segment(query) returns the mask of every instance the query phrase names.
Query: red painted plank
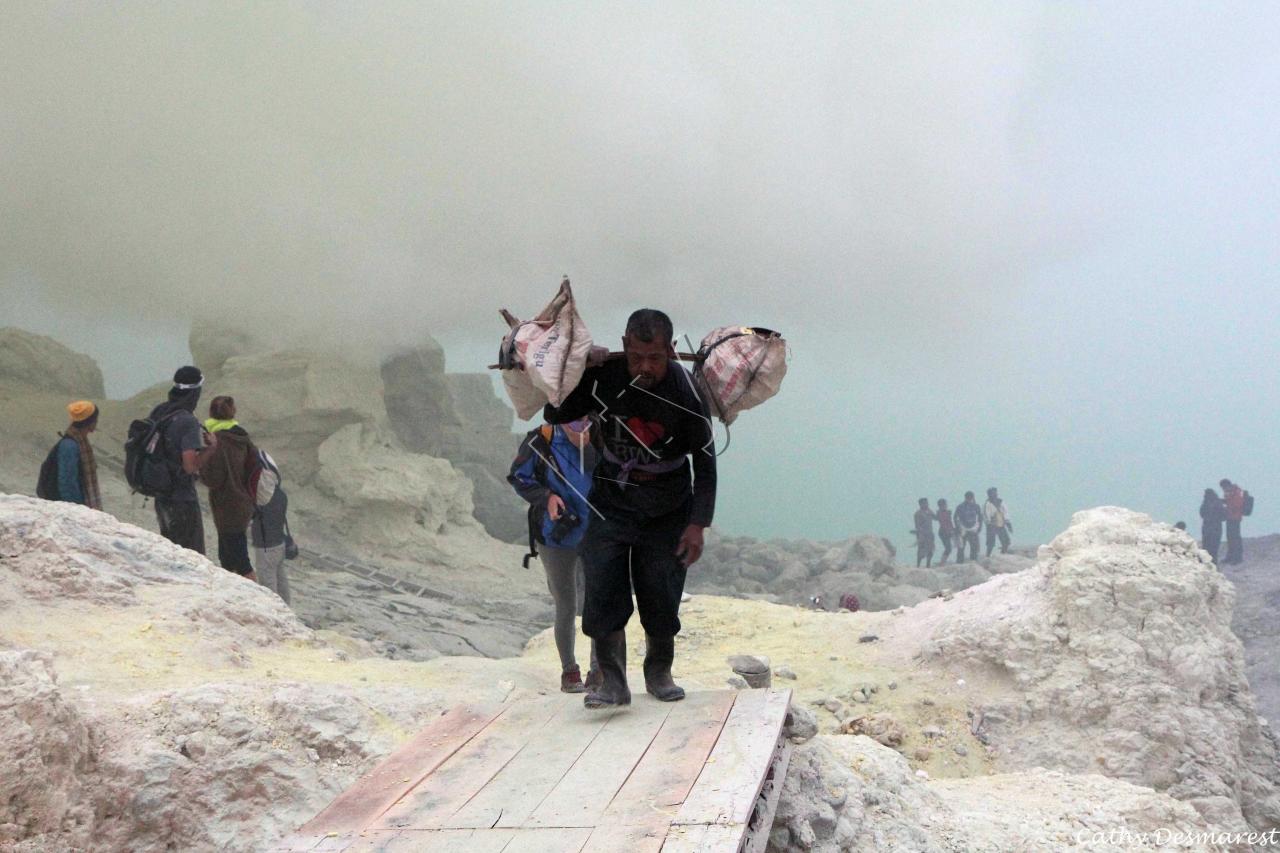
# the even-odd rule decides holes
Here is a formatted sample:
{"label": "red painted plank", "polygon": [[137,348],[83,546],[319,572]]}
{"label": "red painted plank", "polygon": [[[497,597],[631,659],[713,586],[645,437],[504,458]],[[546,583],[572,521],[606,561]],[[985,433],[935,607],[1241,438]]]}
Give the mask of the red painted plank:
{"label": "red painted plank", "polygon": [[323,835],[327,833],[358,831],[368,826],[506,710],[484,711],[468,707],[457,707],[439,717],[354,784],[298,831],[300,835]]}
{"label": "red painted plank", "polygon": [[381,829],[435,829],[454,828],[447,823],[450,817],[488,784],[526,745],[534,734],[544,727],[564,706],[573,704],[573,697],[558,695],[515,703],[439,766],[393,806],[385,811],[372,826]]}

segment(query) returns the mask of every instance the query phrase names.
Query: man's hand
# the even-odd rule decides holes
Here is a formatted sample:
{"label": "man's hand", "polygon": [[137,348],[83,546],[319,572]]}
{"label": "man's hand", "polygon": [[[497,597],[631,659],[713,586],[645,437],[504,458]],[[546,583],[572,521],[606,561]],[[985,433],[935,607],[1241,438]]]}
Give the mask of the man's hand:
{"label": "man's hand", "polygon": [[695,563],[700,557],[704,548],[704,528],[698,525],[690,524],[685,530],[681,536],[676,550],[676,554],[683,566],[687,568]]}
{"label": "man's hand", "polygon": [[608,347],[592,346],[588,354],[586,363],[588,367],[596,367],[604,364],[609,353]]}
{"label": "man's hand", "polygon": [[243,576],[248,580],[256,583],[257,579],[256,572],[251,571]]}
{"label": "man's hand", "polygon": [[549,495],[547,502],[547,511],[550,518],[554,521],[559,519],[565,508],[563,500],[557,495],[553,493]]}

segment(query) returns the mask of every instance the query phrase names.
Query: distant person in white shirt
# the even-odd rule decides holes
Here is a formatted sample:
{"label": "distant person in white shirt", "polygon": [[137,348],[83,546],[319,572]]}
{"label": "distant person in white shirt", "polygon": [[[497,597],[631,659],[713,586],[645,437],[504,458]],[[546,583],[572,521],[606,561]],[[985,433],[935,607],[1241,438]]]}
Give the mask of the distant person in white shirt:
{"label": "distant person in white shirt", "polygon": [[986,526],[986,551],[988,558],[992,554],[997,537],[1001,544],[1001,553],[1008,553],[1010,549],[1012,526],[1007,505],[998,495],[997,487],[992,487],[987,490],[987,500],[984,506],[984,514]]}

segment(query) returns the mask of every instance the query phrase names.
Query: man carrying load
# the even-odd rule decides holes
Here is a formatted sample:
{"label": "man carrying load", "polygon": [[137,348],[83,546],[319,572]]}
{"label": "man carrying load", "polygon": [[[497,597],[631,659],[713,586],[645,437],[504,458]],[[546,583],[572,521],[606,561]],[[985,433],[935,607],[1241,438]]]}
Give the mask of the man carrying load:
{"label": "man carrying load", "polygon": [[663,312],[645,308],[630,315],[623,340],[624,358],[605,361],[597,348],[579,383],[558,408],[548,404],[543,415],[549,423],[565,423],[589,415],[594,422],[599,459],[589,500],[594,510],[580,549],[585,569],[584,633],[595,639],[603,683],[585,695],[584,704],[590,709],[628,704],[625,627],[631,616],[633,590],[647,641],[644,669],[646,690],[661,701],[677,701],[685,695],[671,677],[675,636],[680,630],[678,611],[687,569],[702,556],[704,530],[713,520],[716,484],[716,465],[711,424],[706,406],[687,371],[675,359],[672,322]]}

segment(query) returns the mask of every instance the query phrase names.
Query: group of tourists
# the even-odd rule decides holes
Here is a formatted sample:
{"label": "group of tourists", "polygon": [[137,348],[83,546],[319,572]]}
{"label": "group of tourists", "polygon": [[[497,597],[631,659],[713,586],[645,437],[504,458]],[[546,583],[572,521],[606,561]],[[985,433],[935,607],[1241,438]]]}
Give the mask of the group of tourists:
{"label": "group of tourists", "polygon": [[1212,488],[1206,488],[1199,511],[1202,521],[1201,545],[1217,564],[1225,525],[1227,541],[1227,552],[1222,564],[1233,565],[1242,563],[1244,553],[1241,529],[1243,517],[1253,514],[1253,498],[1249,493],[1225,477],[1220,481],[1221,495]]}
{"label": "group of tourists", "polygon": [[912,533],[915,537],[917,554],[916,566],[931,567],[936,544],[934,526],[937,522],[936,540],[940,540],[943,547],[939,565],[945,564],[954,547],[956,554],[955,563],[966,562],[966,550],[970,561],[979,559],[979,535],[985,526],[986,533],[986,556],[991,555],[998,540],[1001,553],[1008,553],[1011,543],[1012,524],[1007,504],[1000,498],[996,486],[987,489],[987,500],[981,507],[977,504],[974,492],[966,492],[963,501],[951,510],[946,499],[937,499],[936,510],[931,508],[928,498],[919,498]]}
{"label": "group of tourists", "polygon": [[[561,691],[583,694],[587,708],[607,708],[631,703],[626,671],[626,624],[637,607],[647,643],[643,667],[646,691],[661,701],[678,701],[686,695],[672,678],[675,637],[681,629],[679,615],[687,569],[702,556],[705,529],[712,523],[716,491],[716,465],[707,407],[687,371],[675,359],[672,321],[661,311],[642,309],[630,315],[623,340],[623,358],[609,359],[604,349],[594,348],[581,380],[558,407],[547,405],[543,414],[546,423],[523,439],[507,480],[529,504],[531,551],[542,560],[556,612],[554,634],[562,666]],[[592,663],[584,681],[575,654],[575,617],[581,606],[583,632],[592,640]]]}
{"label": "group of tourists", "polygon": [[[175,544],[204,555],[205,547],[204,524],[196,486],[200,482],[207,490],[218,542],[218,560],[224,569],[269,587],[288,604],[291,595],[284,560],[297,553],[287,526],[288,497],[280,483],[280,470],[270,455],[258,449],[238,419],[235,401],[231,396],[216,396],[209,403],[208,418],[201,423],[195,414],[204,385],[204,375],[194,365],[177,369],[167,399],[152,409],[147,418],[134,421],[126,446],[126,478],[133,489],[153,499],[160,534]],[[100,411],[93,402],[80,400],[67,406],[71,421],[42,466],[37,492],[40,497],[82,504],[93,509],[102,510],[95,457],[88,437],[97,427]],[[254,549],[254,560],[249,559],[250,541]]]}

